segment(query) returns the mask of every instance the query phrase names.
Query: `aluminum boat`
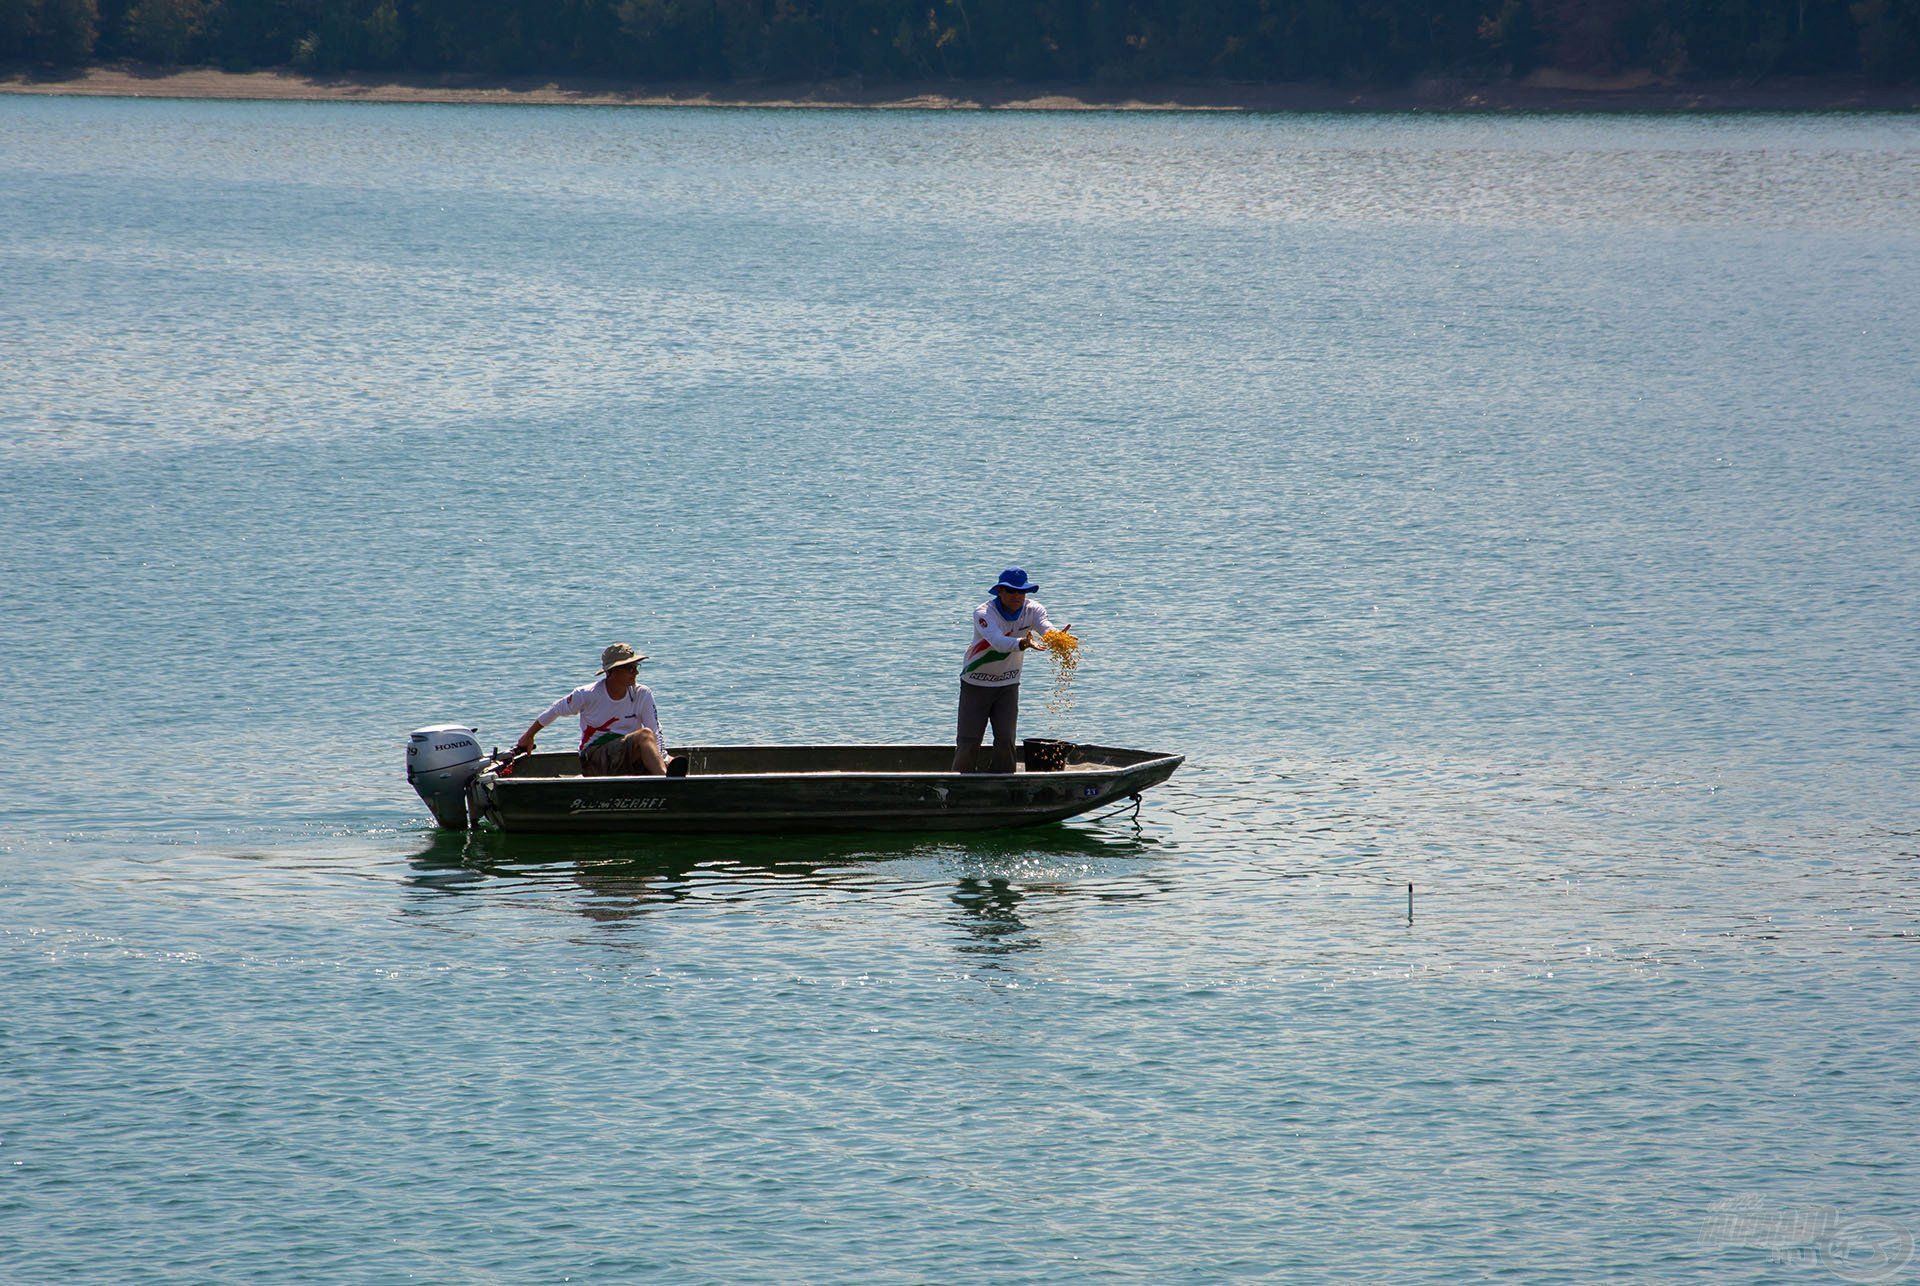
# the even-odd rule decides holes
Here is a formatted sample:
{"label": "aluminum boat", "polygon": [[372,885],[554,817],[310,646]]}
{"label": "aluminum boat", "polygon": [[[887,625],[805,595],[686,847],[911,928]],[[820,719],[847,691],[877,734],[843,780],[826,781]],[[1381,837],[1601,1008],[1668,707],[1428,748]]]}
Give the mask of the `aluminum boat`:
{"label": "aluminum boat", "polygon": [[[1030,770],[1022,747],[1014,773],[953,773],[951,745],[820,745],[675,747],[674,755],[686,761],[686,776],[584,777],[576,753],[531,753],[508,764],[480,753],[474,743],[469,770],[452,779],[427,770],[410,776],[443,825],[456,828],[484,821],[509,832],[757,832],[987,829],[1046,824],[1125,802],[1169,778],[1184,760],[1178,754],[1074,744],[1057,770]],[[446,758],[466,730],[443,727],[413,734]]]}

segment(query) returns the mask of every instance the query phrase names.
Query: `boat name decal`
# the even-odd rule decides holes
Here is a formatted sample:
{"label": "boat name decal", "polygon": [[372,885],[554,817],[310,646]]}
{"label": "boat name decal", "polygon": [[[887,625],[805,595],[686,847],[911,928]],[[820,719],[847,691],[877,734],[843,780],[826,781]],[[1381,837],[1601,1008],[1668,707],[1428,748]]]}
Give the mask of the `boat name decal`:
{"label": "boat name decal", "polygon": [[657,796],[648,798],[616,799],[601,801],[589,801],[579,798],[572,800],[569,813],[653,810],[664,808],[665,798]]}

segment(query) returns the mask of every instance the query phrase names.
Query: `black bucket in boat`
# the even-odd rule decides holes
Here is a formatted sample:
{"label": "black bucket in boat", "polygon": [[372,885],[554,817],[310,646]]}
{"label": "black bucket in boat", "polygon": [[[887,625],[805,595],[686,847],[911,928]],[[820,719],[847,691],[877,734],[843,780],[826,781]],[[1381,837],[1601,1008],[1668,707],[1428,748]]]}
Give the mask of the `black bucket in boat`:
{"label": "black bucket in boat", "polygon": [[1048,739],[1027,738],[1022,742],[1025,765],[1029,772],[1057,772],[1065,769],[1074,748],[1073,743]]}

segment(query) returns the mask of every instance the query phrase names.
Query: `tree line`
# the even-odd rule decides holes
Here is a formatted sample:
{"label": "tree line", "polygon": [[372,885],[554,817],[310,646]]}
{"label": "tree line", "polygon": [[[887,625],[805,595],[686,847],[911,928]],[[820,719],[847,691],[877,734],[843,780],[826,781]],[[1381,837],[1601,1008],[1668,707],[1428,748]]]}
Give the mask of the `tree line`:
{"label": "tree line", "polygon": [[966,79],[1121,83],[1166,80],[1404,82],[1420,76],[1518,77],[1543,66],[1590,74],[1643,68],[1666,76],[1864,75],[1894,84],[1920,80],[1920,0],[0,0],[0,60],[70,67],[97,60],[216,64],[232,71],[290,64],[311,72],[386,71],[572,74],[654,80]]}

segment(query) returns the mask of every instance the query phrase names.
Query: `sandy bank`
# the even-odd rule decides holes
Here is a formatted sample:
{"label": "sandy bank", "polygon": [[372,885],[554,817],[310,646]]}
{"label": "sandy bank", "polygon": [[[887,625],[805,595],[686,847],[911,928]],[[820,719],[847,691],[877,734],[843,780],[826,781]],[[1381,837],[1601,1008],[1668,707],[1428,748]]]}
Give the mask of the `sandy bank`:
{"label": "sandy bank", "polygon": [[1664,84],[1642,76],[1602,80],[1543,72],[1523,82],[1489,84],[1431,79],[1411,86],[1374,88],[1307,85],[1168,84],[1116,87],[984,83],[864,84],[856,78],[807,84],[641,84],[580,78],[389,74],[310,76],[283,69],[236,73],[207,68],[160,68],[114,63],[63,74],[24,68],[0,69],[0,93],[197,99],[799,108],[1196,111],[1588,111],[1920,110],[1920,87],[1875,86],[1853,81],[1774,80],[1758,83]]}

